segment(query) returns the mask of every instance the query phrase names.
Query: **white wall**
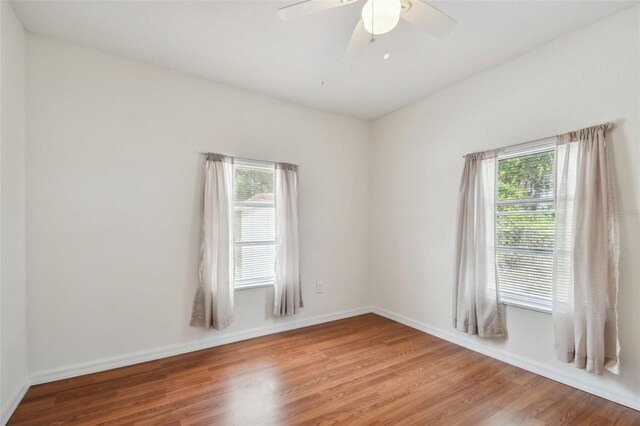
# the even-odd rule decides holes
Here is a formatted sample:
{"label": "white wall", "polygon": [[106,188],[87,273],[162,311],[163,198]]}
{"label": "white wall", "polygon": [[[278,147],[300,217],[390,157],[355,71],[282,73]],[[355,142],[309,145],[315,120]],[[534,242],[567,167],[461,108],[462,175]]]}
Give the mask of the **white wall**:
{"label": "white wall", "polygon": [[9,410],[8,405],[12,403],[23,388],[28,377],[27,352],[27,341],[25,249],[25,97],[24,30],[15,15],[10,2],[0,1],[1,29],[1,62],[0,79],[1,103],[0,126],[1,130],[0,149],[0,322],[0,406],[2,416]]}
{"label": "white wall", "polygon": [[458,336],[470,344],[512,355],[560,373],[572,380],[621,396],[640,405],[640,309],[640,249],[638,203],[640,198],[639,83],[640,76],[639,11],[636,7],[595,24],[415,103],[375,122],[373,127],[372,198],[372,260],[373,304],[445,333],[452,332],[452,290],[455,222],[458,189],[463,165],[462,154],[515,144],[609,121],[616,123],[610,134],[622,210],[631,214],[620,218],[621,245],[619,306],[622,372],[619,377],[607,374],[600,378],[557,361],[552,352],[552,324],[550,315],[512,307],[507,312],[509,339],[501,342]]}
{"label": "white wall", "polygon": [[[300,164],[300,221],[304,307],[297,320],[369,305],[369,201],[370,123],[301,107],[140,63],[28,34],[27,41],[27,253],[29,276],[29,343],[31,370],[36,374],[43,371],[183,343],[217,338],[229,333],[292,320],[271,318],[271,288],[236,291],[236,320],[226,332],[205,331],[188,326],[195,289],[199,243],[202,156],[197,151],[208,151],[255,159],[288,162]],[[316,280],[324,281],[324,294],[314,294]]]}

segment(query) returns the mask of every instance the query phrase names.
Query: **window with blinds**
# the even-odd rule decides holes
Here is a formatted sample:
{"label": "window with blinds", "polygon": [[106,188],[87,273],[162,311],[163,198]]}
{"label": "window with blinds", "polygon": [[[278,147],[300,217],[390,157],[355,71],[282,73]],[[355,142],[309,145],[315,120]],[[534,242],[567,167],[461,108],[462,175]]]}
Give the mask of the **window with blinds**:
{"label": "window with blinds", "polygon": [[274,164],[235,159],[233,176],[234,194],[234,215],[233,219],[235,284],[235,288],[247,288],[274,284],[275,274],[275,202],[274,189],[275,171]]}
{"label": "window with blinds", "polygon": [[551,311],[552,273],[555,227],[553,167],[555,151],[552,143],[547,142],[534,148],[503,153],[499,156],[497,173],[498,197],[496,209],[496,260],[500,298],[503,303],[549,312]]}

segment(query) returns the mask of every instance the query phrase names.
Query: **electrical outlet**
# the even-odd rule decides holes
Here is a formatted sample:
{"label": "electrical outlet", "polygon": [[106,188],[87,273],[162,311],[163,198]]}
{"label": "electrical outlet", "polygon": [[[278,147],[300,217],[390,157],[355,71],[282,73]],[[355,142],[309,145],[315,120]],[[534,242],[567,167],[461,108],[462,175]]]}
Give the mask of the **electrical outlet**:
{"label": "electrical outlet", "polygon": [[322,294],[324,289],[323,284],[320,280],[319,282],[316,282],[316,293],[318,294]]}

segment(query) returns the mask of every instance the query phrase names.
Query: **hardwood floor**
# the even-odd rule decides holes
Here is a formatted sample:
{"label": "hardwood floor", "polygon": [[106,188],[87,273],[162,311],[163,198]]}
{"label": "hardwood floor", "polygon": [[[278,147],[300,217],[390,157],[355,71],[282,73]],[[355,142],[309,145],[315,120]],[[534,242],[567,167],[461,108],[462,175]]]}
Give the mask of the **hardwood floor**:
{"label": "hardwood floor", "polygon": [[36,386],[30,389],[10,420],[11,425],[68,424],[209,424],[222,425],[287,424],[440,424],[453,425],[640,424],[640,413],[455,345],[378,316],[369,314],[109,371]]}

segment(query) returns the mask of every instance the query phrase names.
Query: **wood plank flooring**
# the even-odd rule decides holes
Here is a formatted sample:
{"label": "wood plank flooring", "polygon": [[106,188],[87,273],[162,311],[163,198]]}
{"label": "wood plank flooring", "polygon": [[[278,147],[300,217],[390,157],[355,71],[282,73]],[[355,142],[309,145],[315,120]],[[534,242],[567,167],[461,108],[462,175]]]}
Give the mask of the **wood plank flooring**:
{"label": "wood plank flooring", "polygon": [[208,425],[395,424],[422,425],[434,424],[457,425],[555,425],[640,424],[640,412],[616,404],[471,351],[373,314],[343,320],[241,342],[137,365],[31,387],[9,422],[13,425],[73,424]]}

